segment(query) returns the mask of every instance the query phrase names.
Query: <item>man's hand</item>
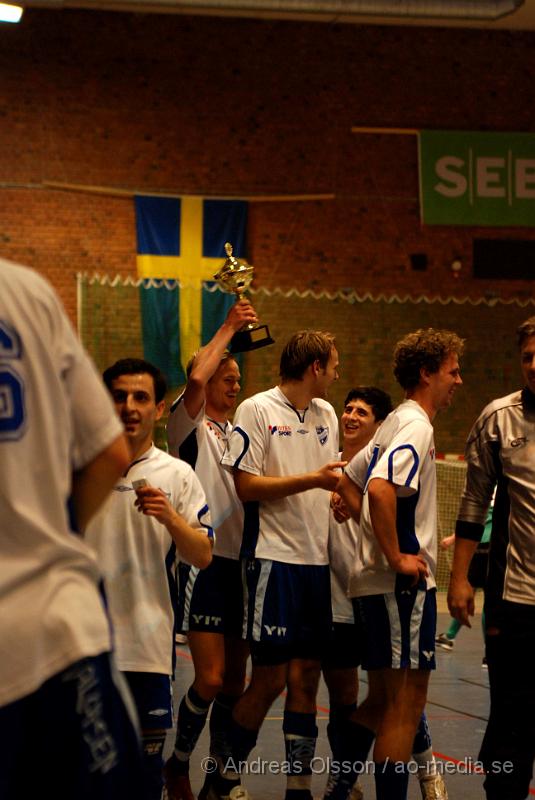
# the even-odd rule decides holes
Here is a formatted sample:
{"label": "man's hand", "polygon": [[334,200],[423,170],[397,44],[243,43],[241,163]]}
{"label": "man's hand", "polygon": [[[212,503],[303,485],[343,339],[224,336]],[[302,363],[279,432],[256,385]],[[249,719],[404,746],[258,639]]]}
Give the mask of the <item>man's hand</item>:
{"label": "man's hand", "polygon": [[335,492],[331,493],[330,506],[333,512],[333,516],[338,523],[342,523],[346,521],[350,518],[349,512],[343,500],[339,494]]}
{"label": "man's hand", "polygon": [[148,516],[153,516],[162,524],[166,526],[172,522],[177,515],[177,513],[170,503],[165,494],[161,489],[150,486],[139,488],[136,492],[137,497],[135,501],[135,505],[140,512]]}
{"label": "man's hand", "polygon": [[347,461],[339,461],[337,462],[329,462],[319,469],[315,474],[316,479],[315,484],[316,488],[322,488],[332,492],[337,486],[341,476],[340,471],[342,469],[347,465]]}
{"label": "man's hand", "polygon": [[393,570],[398,573],[407,575],[413,577],[412,585],[415,586],[421,580],[425,579],[429,574],[428,566],[424,558],[419,555],[414,555],[401,553],[390,565]]}
{"label": "man's hand", "polygon": [[244,325],[255,324],[258,320],[257,314],[249,301],[245,299],[241,299],[231,307],[227,315],[226,321],[230,327],[232,327],[235,332],[239,331]]}
{"label": "man's hand", "polygon": [[462,624],[470,628],[471,624],[469,617],[473,616],[475,611],[474,594],[474,589],[466,578],[462,577],[455,578],[452,574],[449,585],[447,598],[448,606],[451,616],[457,620]]}
{"label": "man's hand", "polygon": [[441,549],[448,549],[451,545],[455,543],[455,534],[449,534],[451,535],[445,537],[441,540],[440,545]]}

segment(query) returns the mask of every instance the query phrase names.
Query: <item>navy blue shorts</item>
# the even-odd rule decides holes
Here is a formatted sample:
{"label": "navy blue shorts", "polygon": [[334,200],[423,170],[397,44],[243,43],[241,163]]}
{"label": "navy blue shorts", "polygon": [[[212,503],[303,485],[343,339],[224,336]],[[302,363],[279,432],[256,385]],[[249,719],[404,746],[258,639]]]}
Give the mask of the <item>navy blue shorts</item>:
{"label": "navy blue shorts", "polygon": [[322,660],[322,669],[350,669],[359,667],[362,662],[363,652],[363,636],[360,620],[356,623],[351,623],[333,622],[331,635],[324,648]]}
{"label": "navy blue shorts", "polygon": [[246,591],[245,602],[244,635],[250,643],[252,663],[267,665],[284,663],[294,658],[321,660],[324,645],[331,635],[332,622],[329,567],[291,564],[263,559],[252,559],[244,563]]}
{"label": "navy blue shorts", "polygon": [[359,597],[353,600],[355,617],[360,615],[363,633],[363,656],[362,667],[366,670],[391,668],[396,669],[407,668],[429,670],[435,669],[436,597],[436,589],[428,590],[415,588],[398,588],[392,593]]}
{"label": "navy blue shorts", "polygon": [[41,797],[47,788],[56,800],[117,800],[121,798],[144,800],[146,796],[143,762],[136,724],[131,714],[132,700],[122,679],[111,666],[108,653],[95,657],[81,660],[47,681],[34,693],[0,709],[0,797],[4,800],[19,800],[24,797]]}
{"label": "navy blue shorts", "polygon": [[142,731],[150,730],[167,729],[173,727],[172,686],[171,677],[163,674],[139,672],[123,672],[135,702]]}
{"label": "navy blue shorts", "polygon": [[184,632],[197,631],[219,633],[230,636],[241,637],[243,620],[243,594],[241,565],[239,561],[219,556],[214,556],[210,565],[204,571],[180,562],[178,572],[179,600],[177,630]]}

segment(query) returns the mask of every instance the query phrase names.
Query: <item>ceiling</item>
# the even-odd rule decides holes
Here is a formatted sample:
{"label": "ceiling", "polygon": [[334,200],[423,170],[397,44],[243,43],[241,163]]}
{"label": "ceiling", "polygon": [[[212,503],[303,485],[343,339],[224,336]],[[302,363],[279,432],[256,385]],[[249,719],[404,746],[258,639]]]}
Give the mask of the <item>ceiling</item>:
{"label": "ceiling", "polygon": [[193,14],[263,18],[298,19],[334,23],[430,26],[497,29],[506,30],[535,30],[535,0],[23,0],[24,6],[55,9],[72,8],[163,13]]}

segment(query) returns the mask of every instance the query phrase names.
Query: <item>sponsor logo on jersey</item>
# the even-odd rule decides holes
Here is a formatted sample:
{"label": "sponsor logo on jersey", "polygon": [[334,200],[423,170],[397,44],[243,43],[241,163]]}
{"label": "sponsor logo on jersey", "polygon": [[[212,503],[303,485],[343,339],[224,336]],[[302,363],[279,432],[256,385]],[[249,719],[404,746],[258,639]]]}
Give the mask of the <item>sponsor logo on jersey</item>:
{"label": "sponsor logo on jersey", "polygon": [[285,425],[269,425],[268,428],[271,435],[286,436],[292,436],[292,430],[291,426]]}
{"label": "sponsor logo on jersey", "polygon": [[114,491],[121,492],[135,491],[132,485],[121,485],[123,484],[114,486]]}
{"label": "sponsor logo on jersey", "polygon": [[328,426],[316,426],[316,431],[319,442],[322,446],[326,444],[329,438],[329,430]]}
{"label": "sponsor logo on jersey", "polygon": [[210,420],[206,419],[205,423],[208,428],[216,438],[221,439],[226,439],[226,433],[215,423]]}
{"label": "sponsor logo on jersey", "polygon": [[429,454],[430,458],[433,460],[435,460],[435,449],[434,447],[430,449]]}

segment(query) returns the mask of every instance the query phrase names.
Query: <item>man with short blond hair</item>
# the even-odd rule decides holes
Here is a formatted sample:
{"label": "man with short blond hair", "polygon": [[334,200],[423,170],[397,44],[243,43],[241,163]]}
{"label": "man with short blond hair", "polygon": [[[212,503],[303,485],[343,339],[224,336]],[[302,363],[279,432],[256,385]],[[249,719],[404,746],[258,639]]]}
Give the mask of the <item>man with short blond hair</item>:
{"label": "man with short blond hair", "polygon": [[286,800],[310,800],[311,763],[316,739],[315,700],[320,673],[321,645],[330,632],[331,617],[328,555],[329,493],[339,480],[338,425],[335,411],[325,399],[330,385],[338,376],[338,356],[333,335],[318,331],[299,331],[285,345],[280,360],[280,385],[252,396],[239,406],[223,463],[233,468],[238,495],[245,503],[244,541],[242,548],[246,580],[244,632],[248,637],[253,665],[251,683],[235,707],[230,733],[231,745],[227,762],[222,764],[208,799],[248,797],[239,783],[240,762],[247,760],[269,707],[284,688],[288,689],[283,725],[289,768]]}

